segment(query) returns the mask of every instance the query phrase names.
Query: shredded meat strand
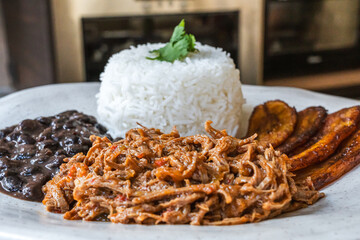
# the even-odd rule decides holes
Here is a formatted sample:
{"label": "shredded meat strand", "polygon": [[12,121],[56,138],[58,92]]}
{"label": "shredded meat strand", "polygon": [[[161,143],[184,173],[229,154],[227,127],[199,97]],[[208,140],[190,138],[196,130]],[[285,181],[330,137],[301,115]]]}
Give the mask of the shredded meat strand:
{"label": "shredded meat strand", "polygon": [[211,127],[211,121],[207,121],[204,127],[210,136],[200,135],[180,137],[175,127],[170,134],[163,134],[159,130],[143,127],[130,130],[126,135],[125,139],[112,143],[106,138],[92,136],[93,145],[86,156],[80,153],[69,159],[62,165],[59,173],[42,188],[46,195],[43,202],[49,212],[65,213],[64,218],[72,220],[80,219],[110,221],[116,223],[158,224],[227,225],[256,222],[315,203],[323,194],[315,190],[310,180],[299,184],[294,182],[293,175],[287,168],[288,157],[271,147],[265,148],[257,144],[255,135],[245,139],[238,139],[227,135],[226,131],[219,131]]}

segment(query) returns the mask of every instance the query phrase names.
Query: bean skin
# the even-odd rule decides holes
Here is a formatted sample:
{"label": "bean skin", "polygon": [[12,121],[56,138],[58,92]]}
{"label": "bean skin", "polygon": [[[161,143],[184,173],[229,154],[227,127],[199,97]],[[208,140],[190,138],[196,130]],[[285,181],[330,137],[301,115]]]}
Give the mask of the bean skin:
{"label": "bean skin", "polygon": [[94,117],[83,114],[76,111],[68,111],[49,117],[39,117],[33,120],[29,119],[25,119],[16,125],[0,130],[0,192],[19,198],[32,201],[41,201],[43,197],[41,187],[58,172],[64,158],[71,157],[80,152],[86,153],[92,144],[89,139],[90,135],[104,136],[107,131],[105,127],[98,123]]}
{"label": "bean skin", "polygon": [[5,176],[1,181],[2,188],[7,191],[10,192],[14,192],[19,191],[23,183],[17,176]]}

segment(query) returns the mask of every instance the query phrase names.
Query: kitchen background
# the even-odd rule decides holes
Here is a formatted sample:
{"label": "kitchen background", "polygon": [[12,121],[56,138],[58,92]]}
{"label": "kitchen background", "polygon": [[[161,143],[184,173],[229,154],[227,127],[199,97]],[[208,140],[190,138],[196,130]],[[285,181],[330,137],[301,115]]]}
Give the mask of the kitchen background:
{"label": "kitchen background", "polygon": [[177,0],[10,0],[0,0],[0,96],[21,89],[45,84],[86,81],[98,81],[98,77],[110,55],[132,45],[148,42],[164,42],[168,40],[175,25],[184,17],[187,22],[187,30],[195,35],[198,41],[223,48],[230,53],[241,72],[242,83],[275,86],[290,86],[354,98],[360,98],[360,0]]}

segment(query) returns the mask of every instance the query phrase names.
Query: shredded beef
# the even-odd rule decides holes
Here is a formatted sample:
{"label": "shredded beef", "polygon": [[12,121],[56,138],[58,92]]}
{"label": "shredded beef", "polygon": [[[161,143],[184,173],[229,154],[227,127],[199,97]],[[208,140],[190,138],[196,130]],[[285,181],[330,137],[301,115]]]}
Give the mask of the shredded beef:
{"label": "shredded beef", "polygon": [[69,159],[62,165],[59,173],[44,186],[43,190],[46,195],[43,201],[48,211],[63,213],[65,219],[106,220],[117,223],[160,224],[226,225],[256,222],[312,204],[324,195],[313,189],[311,181],[304,181],[300,186],[293,181],[293,174],[289,172],[286,164],[288,157],[272,148],[264,148],[258,145],[254,135],[246,139],[238,139],[230,136],[224,131],[219,131],[211,127],[211,120],[204,125],[209,136],[203,135],[180,137],[175,127],[170,134],[163,134],[159,130],[142,127],[130,130],[125,139],[112,143],[106,138],[92,136],[93,145],[86,156],[80,153]]}

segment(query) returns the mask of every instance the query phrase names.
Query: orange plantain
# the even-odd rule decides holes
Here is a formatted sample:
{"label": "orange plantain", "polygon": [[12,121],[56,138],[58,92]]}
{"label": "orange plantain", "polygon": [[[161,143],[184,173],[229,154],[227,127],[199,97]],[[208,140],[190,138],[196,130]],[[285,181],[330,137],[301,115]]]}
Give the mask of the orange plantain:
{"label": "orange plantain", "polygon": [[346,108],[339,111],[331,114],[326,118],[325,123],[322,129],[317,136],[313,138],[318,140],[312,145],[303,151],[291,157],[289,161],[290,167],[289,171],[295,171],[306,167],[324,160],[328,157],[335,152],[336,148],[340,145],[341,142],[354,132],[358,123],[360,119],[360,106],[355,106],[350,108]]}
{"label": "orange plantain", "polygon": [[343,143],[341,145],[337,151],[337,153],[330,158],[325,161],[315,165],[310,166],[297,172],[296,173],[296,181],[302,181],[309,177],[310,177],[314,185],[315,189],[319,190],[342,176],[352,169],[360,163],[360,127],[356,132]]}
{"label": "orange plantain", "polygon": [[249,121],[249,126],[247,136],[250,136],[257,133],[258,137],[257,138],[259,145],[266,147],[270,145],[277,147],[289,137],[293,131],[295,126],[297,117],[296,110],[288,106],[285,102],[278,100],[269,101],[257,106],[253,111]]}
{"label": "orange plantain", "polygon": [[326,109],[320,106],[318,107],[309,107],[299,112],[297,116],[297,123],[294,131],[290,137],[287,140],[276,149],[286,154],[290,153],[294,149],[306,143],[313,135],[317,133],[322,126],[326,117]]}

